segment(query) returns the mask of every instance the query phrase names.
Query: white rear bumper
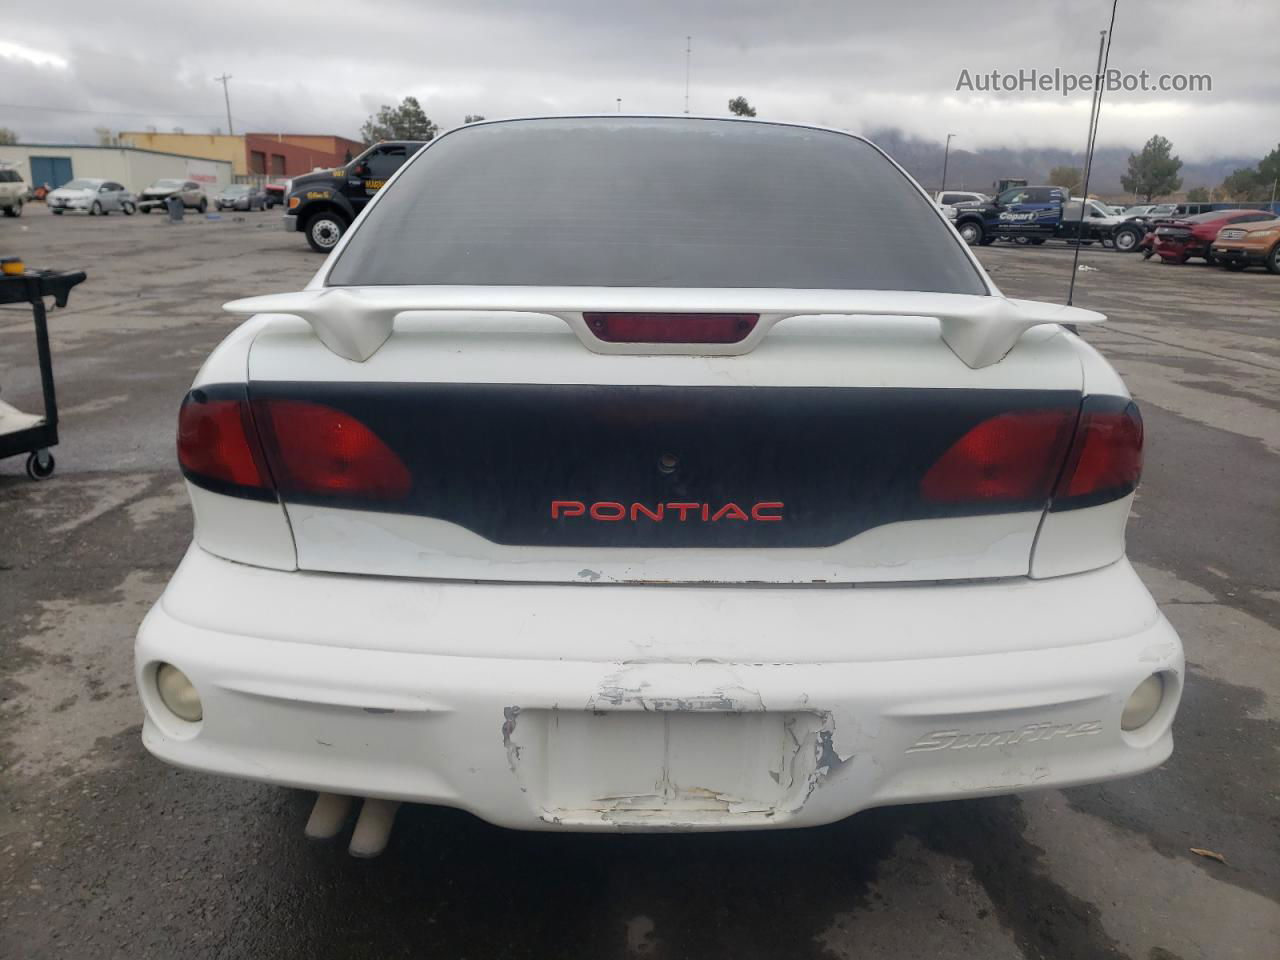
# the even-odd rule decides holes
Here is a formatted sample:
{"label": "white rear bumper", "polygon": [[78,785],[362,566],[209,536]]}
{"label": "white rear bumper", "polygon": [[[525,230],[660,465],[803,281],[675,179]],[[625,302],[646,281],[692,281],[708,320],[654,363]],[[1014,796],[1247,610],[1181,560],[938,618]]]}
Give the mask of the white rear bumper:
{"label": "white rear bumper", "polygon": [[[157,756],[179,766],[310,789],[457,806],[500,825],[523,828],[620,829],[726,829],[819,824],[877,805],[1018,791],[1119,777],[1151,769],[1167,757],[1184,668],[1181,643],[1125,560],[1093,573],[1040,581],[846,588],[693,587],[454,583],[280,572],[237,565],[193,548],[137,635],[137,678],[147,712],[143,742]],[[178,721],[157,699],[153,677],[157,662],[172,662],[190,677],[202,698],[204,717],[197,725]],[[1133,688],[1155,671],[1165,675],[1165,699],[1155,718],[1138,732],[1121,732],[1120,713]]]}

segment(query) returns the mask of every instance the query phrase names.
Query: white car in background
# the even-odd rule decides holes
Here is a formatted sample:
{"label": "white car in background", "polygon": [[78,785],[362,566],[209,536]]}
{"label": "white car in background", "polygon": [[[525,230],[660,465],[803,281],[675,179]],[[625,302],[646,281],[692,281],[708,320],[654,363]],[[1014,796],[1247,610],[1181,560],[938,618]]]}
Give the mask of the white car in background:
{"label": "white car in background", "polygon": [[46,199],[49,211],[58,216],[68,211],[86,213],[90,215],[108,215],[113,212],[120,212],[131,216],[137,208],[134,195],[120,183],[98,178],[77,178],[50,192]]}
{"label": "white car in background", "polygon": [[979,192],[947,190],[938,192],[935,196],[935,200],[941,204],[954,206],[961,205],[985,203],[990,202],[992,196]]}
{"label": "white car in background", "polygon": [[0,161],[0,209],[6,217],[17,217],[21,216],[24,204],[29,195],[29,188],[16,166]]}
{"label": "white car in background", "polygon": [[869,807],[1055,787],[1138,774],[1168,758],[1185,669],[1180,641],[1125,557],[1124,528],[1142,465],[1142,420],[1115,370],[1069,326],[1104,320],[1091,311],[1004,297],[925,192],[866,139],[832,130],[751,120],[602,116],[473,123],[438,137],[389,179],[304,290],[231,302],[226,309],[248,317],[206,360],[179,412],[178,454],[195,512],[194,543],[136,637],[136,680],[145,710],[143,742],[158,757],[181,767],[318,791],[308,833],[335,836],[355,799],[364,799],[350,848],[363,856],[382,850],[400,801],[457,806],[507,828],[590,831],[755,829],[828,823]]}
{"label": "white car in background", "polygon": [[184,209],[194,209],[201,213],[205,213],[208,206],[208,199],[203,187],[197,181],[168,178],[164,178],[156,181],[144,189],[138,202],[138,207],[143,214],[148,214],[154,209],[164,213],[169,198],[176,196],[182,201]]}

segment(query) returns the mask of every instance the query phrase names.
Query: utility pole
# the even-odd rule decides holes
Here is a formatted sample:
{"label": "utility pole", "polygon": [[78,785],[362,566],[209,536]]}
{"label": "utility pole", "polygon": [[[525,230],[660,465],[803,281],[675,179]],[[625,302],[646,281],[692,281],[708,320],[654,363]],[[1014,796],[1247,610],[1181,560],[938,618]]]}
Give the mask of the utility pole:
{"label": "utility pole", "polygon": [[620,114],[621,110],[622,98],[616,98],[617,112]]}
{"label": "utility pole", "polygon": [[690,112],[690,75],[691,53],[691,36],[686,36],[686,83],[684,103],[684,112],[687,116]]}
{"label": "utility pole", "polygon": [[228,81],[233,77],[224,73],[222,76],[213,78],[216,82],[221,82],[224,87],[224,97],[226,105],[228,132],[229,135],[234,135],[232,124],[231,112],[229,100]]}
{"label": "utility pole", "polygon": [[953,133],[948,133],[944,150],[944,162],[942,174],[942,181],[940,190],[945,192],[947,183],[947,177],[949,154],[949,148],[951,140],[957,135]]}

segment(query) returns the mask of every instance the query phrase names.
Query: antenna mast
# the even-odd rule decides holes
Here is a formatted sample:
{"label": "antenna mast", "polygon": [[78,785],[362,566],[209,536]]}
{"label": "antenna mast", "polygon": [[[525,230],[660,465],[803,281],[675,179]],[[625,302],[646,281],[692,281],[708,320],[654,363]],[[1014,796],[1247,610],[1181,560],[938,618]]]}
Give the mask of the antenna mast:
{"label": "antenna mast", "polygon": [[690,75],[691,53],[691,36],[686,36],[686,79],[684,105],[684,112],[687,116],[690,111]]}
{"label": "antenna mast", "polygon": [[1099,55],[1086,149],[1085,167],[1082,187],[1081,206],[1077,229],[1077,234],[1072,264],[1072,271],[1066,303],[1070,307],[1073,303],[1074,289],[1078,272],[1079,256],[1083,238],[1083,226],[1088,198],[1088,190],[1092,161],[1095,145],[1103,92],[1103,81],[1109,60],[1110,47],[1113,36],[1118,0],[1113,0],[1113,6],[1109,28],[1101,33],[1099,47]]}

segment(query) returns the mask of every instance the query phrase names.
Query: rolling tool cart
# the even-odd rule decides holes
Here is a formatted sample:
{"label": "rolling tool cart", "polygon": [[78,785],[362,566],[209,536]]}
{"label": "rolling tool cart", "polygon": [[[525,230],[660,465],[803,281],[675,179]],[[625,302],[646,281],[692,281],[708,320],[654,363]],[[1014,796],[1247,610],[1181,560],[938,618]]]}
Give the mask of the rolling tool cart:
{"label": "rolling tool cart", "polygon": [[72,287],[87,279],[85,272],[71,272],[26,270],[17,258],[6,258],[0,262],[0,304],[28,303],[32,306],[44,406],[44,415],[26,413],[0,400],[0,459],[27,453],[26,470],[31,479],[41,480],[51,475],[56,465],[50,449],[58,443],[56,401],[48,334],[45,297],[53,297],[57,307],[65,307]]}

